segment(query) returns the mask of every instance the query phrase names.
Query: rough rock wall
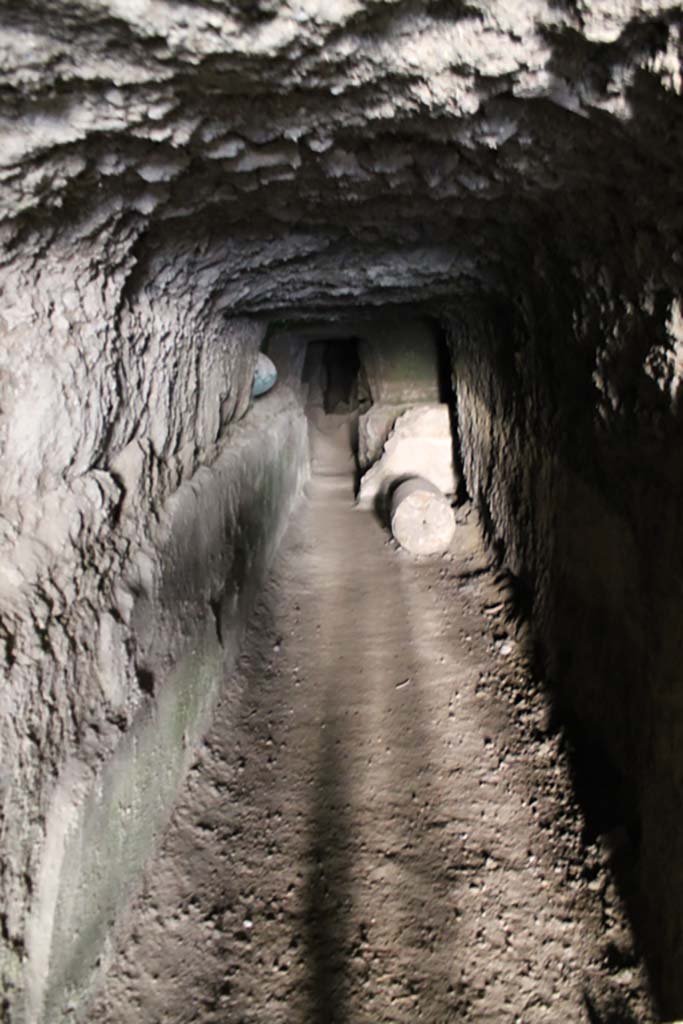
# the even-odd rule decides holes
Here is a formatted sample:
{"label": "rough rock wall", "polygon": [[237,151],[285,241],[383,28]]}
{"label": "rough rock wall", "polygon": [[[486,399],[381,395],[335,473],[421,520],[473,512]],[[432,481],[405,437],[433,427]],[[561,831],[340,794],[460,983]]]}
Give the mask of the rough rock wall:
{"label": "rough rock wall", "polygon": [[[244,625],[302,483],[307,460],[307,427],[296,396],[282,390],[260,402],[241,423],[229,429],[212,464],[201,467],[158,509],[145,539],[122,573],[132,592],[129,613],[118,616],[115,609],[100,610],[93,652],[82,659],[81,671],[96,671],[119,733],[109,759],[102,727],[91,750],[81,748],[70,758],[50,793],[43,849],[28,922],[27,1017],[58,1021],[67,1009],[83,1005],[96,968],[107,968],[108,937],[168,819],[178,789],[212,713],[215,698],[225,686],[239,649]],[[133,702],[136,706],[128,722],[122,721]]]}
{"label": "rough rock wall", "polygon": [[683,957],[681,864],[683,843],[680,809],[683,792],[681,673],[683,465],[679,455],[683,432],[681,388],[683,336],[679,293],[663,282],[657,266],[650,263],[648,285],[635,273],[630,283],[601,257],[568,266],[546,249],[547,266],[537,289],[519,276],[511,285],[508,302],[478,306],[454,316],[450,325],[462,449],[467,479],[505,563],[515,574],[520,614],[530,615],[537,657],[560,721],[569,722],[579,792],[584,801],[589,829],[606,837],[665,1016],[678,1016],[683,1005],[683,983],[677,966]]}
{"label": "rough rock wall", "polygon": [[[293,399],[276,423],[266,420],[248,443],[227,426],[247,411],[254,361],[266,326],[258,321],[226,319],[201,281],[178,278],[178,267],[168,269],[170,280],[132,281],[125,239],[99,230],[90,239],[80,225],[72,238],[58,236],[44,254],[18,255],[4,279],[1,350],[3,471],[0,486],[0,635],[4,659],[0,722],[3,841],[1,871],[3,1007],[7,1019],[21,1019],[25,993],[27,1020],[35,1020],[56,971],[63,985],[47,1019],[53,1020],[67,986],[84,984],[74,962],[93,967],[113,915],[162,826],[200,721],[236,640],[252,589],[245,585],[263,572],[263,558],[296,490],[305,460],[302,418]],[[105,787],[113,763],[122,776],[96,824],[84,822],[93,787]],[[197,502],[185,502],[181,527],[170,522],[172,505],[189,487]],[[183,543],[196,542],[189,553],[170,552],[167,534],[181,533]],[[234,589],[235,608],[222,605],[220,574]],[[184,691],[198,692],[182,714],[173,704]],[[96,846],[106,819],[109,862]],[[218,648],[211,602],[222,623],[223,649]],[[134,778],[145,749],[148,785]],[[87,875],[98,875],[101,892],[95,900]],[[218,509],[225,517],[211,533],[209,526]],[[230,475],[219,471],[230,449]],[[193,643],[200,652],[194,662],[186,653]],[[177,736],[173,729],[184,713],[187,720]],[[201,507],[212,485],[212,508]],[[131,807],[117,816],[116,806],[127,800]],[[236,563],[225,562],[237,544]],[[208,615],[209,634],[198,626]]]}
{"label": "rough rock wall", "polygon": [[655,175],[677,194],[677,152],[680,145],[680,9],[664,0],[440,2],[436,0],[325,0],[136,4],[119,0],[31,0],[3,11],[4,122],[1,171],[6,242],[17,250],[38,221],[44,242],[67,221],[87,215],[107,221],[111,236],[138,232],[138,256],[167,262],[170,248],[234,311],[421,299],[491,279],[516,256],[517,231],[524,235],[531,215],[563,189],[588,206],[595,187],[608,186],[621,216],[623,193],[638,182],[644,206]]}
{"label": "rough rock wall", "polygon": [[[111,0],[30,0],[3,6],[1,31],[0,262],[0,494],[3,777],[3,846],[0,912],[5,1001],[18,1006],[11,985],[22,985],[29,905],[35,900],[51,788],[74,751],[90,766],[105,761],[156,679],[152,652],[126,649],[111,677],[119,626],[133,610],[121,571],[150,532],[158,509],[201,464],[214,461],[220,429],[243,409],[261,326],[249,318],[348,316],[349,307],[419,303],[423,312],[478,310],[462,371],[461,416],[470,454],[469,485],[481,494],[514,568],[537,584],[539,627],[563,674],[562,593],[584,623],[587,652],[594,635],[587,618],[604,607],[603,665],[588,696],[588,672],[567,664],[565,692],[621,765],[658,786],[647,813],[674,806],[679,789],[677,674],[674,663],[678,551],[674,415],[681,294],[681,10],[665,0],[334,0],[190,2]],[[672,871],[653,870],[652,906],[663,913],[660,982],[681,1014],[675,983],[675,912],[683,887],[664,828],[653,829],[641,856],[642,872],[661,862]],[[143,558],[135,593],[148,593],[153,571]],[[636,647],[644,662],[642,678],[625,656]],[[573,527],[567,512],[576,493],[583,495]],[[646,728],[631,737],[641,705]]]}

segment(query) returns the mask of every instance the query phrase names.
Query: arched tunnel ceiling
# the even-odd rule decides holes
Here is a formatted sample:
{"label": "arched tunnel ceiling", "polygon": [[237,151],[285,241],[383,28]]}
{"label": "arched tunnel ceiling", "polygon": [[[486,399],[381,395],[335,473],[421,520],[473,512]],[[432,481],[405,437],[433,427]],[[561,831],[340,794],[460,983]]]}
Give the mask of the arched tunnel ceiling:
{"label": "arched tunnel ceiling", "polygon": [[433,0],[268,0],[184,3],[134,0],[30,1],[3,11],[2,202],[6,256],[41,261],[56,238],[67,257],[95,237],[110,240],[109,259],[171,291],[189,273],[230,312],[307,310],[357,302],[408,301],[503,285],[509,267],[532,261],[539,239],[558,240],[570,254],[610,245],[645,263],[675,244],[680,212],[680,8],[663,0],[498,0],[492,3]]}
{"label": "arched tunnel ceiling", "polygon": [[[151,677],[184,709],[187,677],[176,666],[197,637],[196,678],[213,678],[217,598],[233,601],[226,578],[244,580],[242,615],[262,556],[242,560],[243,534],[264,550],[284,525],[306,466],[306,425],[296,393],[285,385],[260,404],[250,402],[257,355],[266,338],[333,315],[348,323],[362,314],[427,315],[442,329],[451,354],[463,479],[530,615],[551,681],[589,739],[597,736],[633,791],[621,819],[640,845],[637,866],[643,942],[668,1020],[683,1017],[680,779],[680,466],[683,407],[683,312],[681,278],[682,8],[666,0],[346,0],[9,0],[0,10],[0,460],[0,668],[11,682],[0,689],[3,831],[7,853],[0,870],[0,980],[13,1020],[42,1019],[22,1010],[63,996],[61,962],[85,983],[137,863],[120,856],[106,905],[80,884],[78,857],[50,866],[73,810],[86,812],[85,781],[116,761],[123,743],[148,734],[183,772],[187,734],[174,726],[172,743],[146,712]],[[141,761],[154,798],[138,800],[140,827],[152,844],[148,818],[161,827],[172,796],[153,788],[172,776]],[[64,944],[76,893],[102,940],[83,953],[89,924]],[[70,913],[58,913],[57,875]],[[92,879],[103,877],[96,845]],[[96,815],[91,831],[109,841]],[[75,828],[78,851],[92,847]]]}

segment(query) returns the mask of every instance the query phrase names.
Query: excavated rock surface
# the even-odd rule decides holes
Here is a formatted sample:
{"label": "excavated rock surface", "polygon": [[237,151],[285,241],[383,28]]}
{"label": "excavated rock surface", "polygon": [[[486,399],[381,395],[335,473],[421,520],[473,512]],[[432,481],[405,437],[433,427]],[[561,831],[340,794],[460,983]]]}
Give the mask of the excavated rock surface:
{"label": "excavated rock surface", "polygon": [[[1,18],[0,275],[0,627],[3,854],[0,891],[1,1009],[11,1021],[23,1016],[26,962],[36,959],[28,922],[35,903],[51,800],[75,761],[92,782],[143,701],[149,681],[135,668],[135,600],[150,589],[150,564],[138,558],[168,499],[214,459],[232,421],[245,415],[256,353],[269,320],[346,315],[360,307],[412,302],[448,327],[455,356],[465,484],[536,617],[536,638],[562,702],[608,754],[630,795],[618,817],[632,847],[625,886],[666,1013],[683,1016],[682,880],[680,638],[682,552],[680,442],[683,319],[681,313],[681,10],[665,0],[327,0],[219,2],[28,0],[3,6]],[[182,609],[164,625],[181,643]],[[117,659],[101,662],[114,634]],[[111,692],[126,712],[112,712]]]}
{"label": "excavated rock surface", "polygon": [[[536,233],[609,231],[616,241],[623,220],[643,230],[642,247],[655,229],[661,246],[679,227],[673,195],[679,193],[680,10],[664,0],[601,0],[597,3],[532,0],[445,4],[434,0],[317,0],[208,3],[32,2],[4,11],[4,108],[2,170],[5,241],[14,256],[44,274],[50,271],[51,244],[64,233],[76,244],[110,241],[104,266],[121,268],[122,282],[108,286],[117,293],[148,276],[162,276],[167,289],[177,291],[189,278],[231,310],[324,306],[452,294],[467,284],[499,282],[514,255],[533,253]],[[69,299],[53,288],[54,316],[68,316]]]}

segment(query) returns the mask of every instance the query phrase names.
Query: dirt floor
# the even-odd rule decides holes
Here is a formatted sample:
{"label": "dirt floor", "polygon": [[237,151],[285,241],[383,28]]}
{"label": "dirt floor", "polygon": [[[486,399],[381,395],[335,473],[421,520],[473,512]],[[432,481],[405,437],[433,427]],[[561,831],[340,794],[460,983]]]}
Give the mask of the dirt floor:
{"label": "dirt floor", "polygon": [[110,1024],[220,1024],[360,1024],[472,1022],[476,1024],[609,1024],[653,1021],[645,982],[607,863],[608,838],[585,845],[581,815],[572,795],[561,733],[554,727],[542,691],[528,676],[521,639],[506,622],[507,592],[480,551],[468,559],[455,553],[419,563],[399,551],[375,515],[353,509],[352,484],[343,423],[333,418],[314,435],[317,468],[255,613],[238,674],[227,681],[216,719],[187,781],[165,841],[121,934],[121,950],[87,1019]]}

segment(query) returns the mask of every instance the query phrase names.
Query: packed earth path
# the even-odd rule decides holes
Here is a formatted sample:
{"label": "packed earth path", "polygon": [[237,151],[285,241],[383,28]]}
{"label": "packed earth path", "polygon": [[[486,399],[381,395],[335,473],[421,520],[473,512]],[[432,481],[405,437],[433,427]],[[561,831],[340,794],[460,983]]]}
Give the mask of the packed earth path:
{"label": "packed earth path", "polygon": [[86,1019],[114,1024],[389,1024],[464,1022],[500,1024],[644,1023],[655,1020],[620,898],[609,870],[609,837],[596,836],[589,842],[572,790],[563,741],[541,687],[529,676],[522,633],[509,623],[509,594],[481,550],[475,558],[460,556],[457,546],[443,558],[415,561],[398,549],[375,514],[354,509],[352,468],[344,451],[345,427],[333,418],[314,432],[315,471],[258,602],[238,671],[225,684],[216,717],[193,766],[161,849],[147,871],[145,886],[119,931],[119,951]]}

